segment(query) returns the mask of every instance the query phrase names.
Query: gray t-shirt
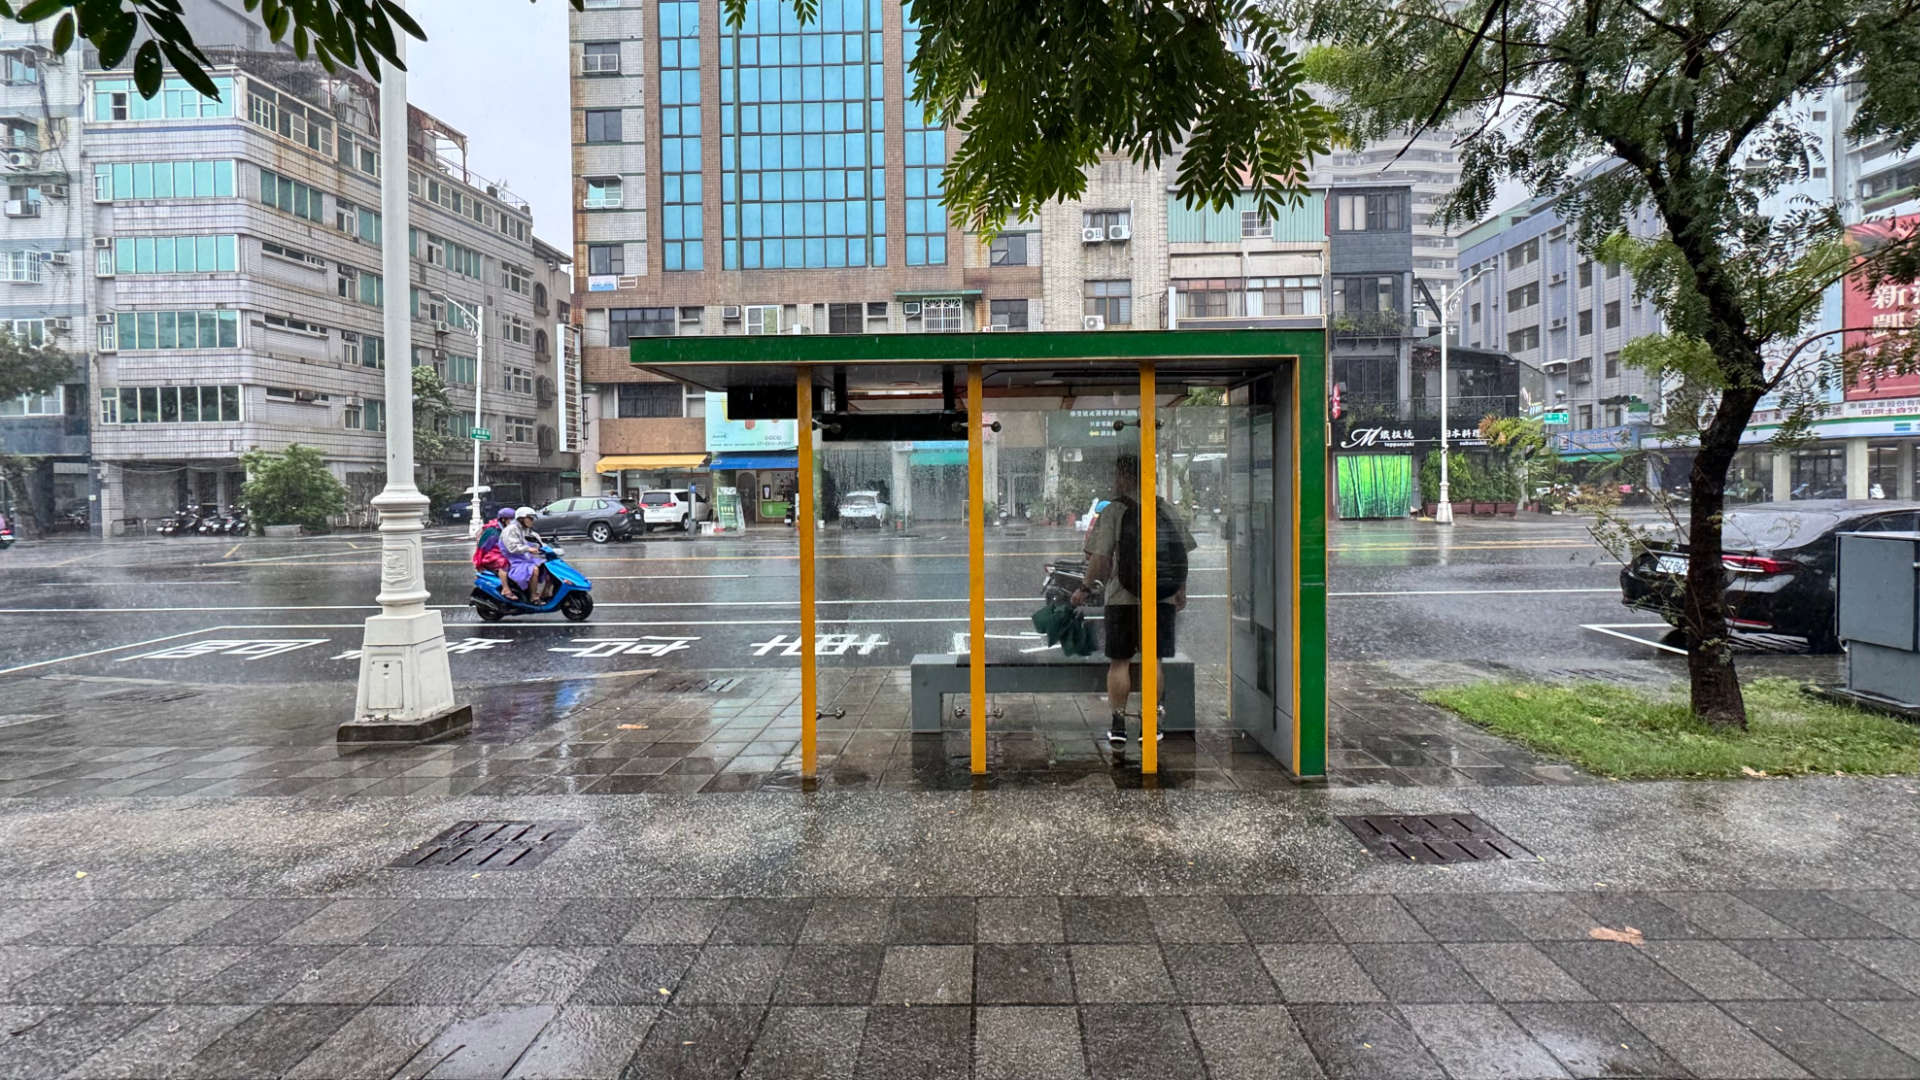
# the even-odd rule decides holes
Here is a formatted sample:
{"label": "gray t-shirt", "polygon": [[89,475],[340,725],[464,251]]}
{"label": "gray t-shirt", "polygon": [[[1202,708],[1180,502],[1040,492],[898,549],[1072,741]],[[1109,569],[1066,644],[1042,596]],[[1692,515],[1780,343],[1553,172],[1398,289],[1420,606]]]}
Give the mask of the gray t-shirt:
{"label": "gray t-shirt", "polygon": [[[1085,551],[1089,556],[1105,556],[1110,558],[1115,555],[1126,510],[1119,502],[1110,502],[1097,518],[1086,542]],[[1110,605],[1134,605],[1140,601],[1118,581],[1117,562],[1115,558],[1115,568],[1109,575],[1105,591],[1105,604]],[[1165,499],[1159,499],[1158,503],[1164,517],[1174,522],[1178,541],[1184,550],[1190,552],[1198,546],[1179,515]],[[1159,547],[1164,551],[1174,542],[1174,538],[1160,538]],[[1171,595],[1157,598],[1162,603],[1172,603]]]}

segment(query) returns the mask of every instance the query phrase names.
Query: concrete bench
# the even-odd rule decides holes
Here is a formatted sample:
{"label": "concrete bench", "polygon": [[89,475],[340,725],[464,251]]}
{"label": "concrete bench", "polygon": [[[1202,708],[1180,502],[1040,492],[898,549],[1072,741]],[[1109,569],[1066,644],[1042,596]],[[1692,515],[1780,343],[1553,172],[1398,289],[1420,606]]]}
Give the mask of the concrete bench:
{"label": "concrete bench", "polygon": [[[1108,662],[1104,656],[1078,657],[1035,655],[989,660],[985,669],[988,693],[1105,693]],[[942,731],[945,695],[970,693],[970,663],[966,654],[916,654],[910,665],[912,731]],[[1192,659],[1179,652],[1162,661],[1162,676],[1165,683],[1165,731],[1192,731],[1195,726],[1195,673]],[[1132,686],[1137,694],[1140,684],[1140,661],[1132,663]]]}

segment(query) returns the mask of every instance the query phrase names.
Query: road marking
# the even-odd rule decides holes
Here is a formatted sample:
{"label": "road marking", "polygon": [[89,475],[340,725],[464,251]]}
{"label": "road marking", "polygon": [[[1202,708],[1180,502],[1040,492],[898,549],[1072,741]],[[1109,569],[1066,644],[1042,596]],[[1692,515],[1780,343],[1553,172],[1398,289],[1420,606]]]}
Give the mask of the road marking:
{"label": "road marking", "polygon": [[203,628],[116,646],[0,669],[1,676],[51,665],[97,656],[128,649],[170,641],[206,632]]}
{"label": "road marking", "polygon": [[1581,624],[1581,629],[1629,641],[1638,645],[1647,646],[1680,656],[1688,655],[1686,650],[1623,632],[1624,630],[1645,629],[1658,629],[1664,632],[1673,629],[1664,623],[1659,624]]}
{"label": "road marking", "polygon": [[[140,608],[136,607],[108,608],[0,608],[0,615],[19,614],[59,614],[106,613],[125,614],[148,613],[183,613],[201,611],[354,611],[381,610],[377,604],[362,605],[206,605]],[[798,600],[768,599],[739,601],[700,601],[598,602],[594,608],[646,608],[797,607]],[[840,605],[965,604],[969,598],[926,598],[824,599],[816,602],[823,605]],[[988,598],[987,603],[1039,603],[1035,597]],[[1188,600],[1219,600],[1227,598],[1226,594],[1190,594]],[[431,610],[465,610],[470,604],[426,605]]]}
{"label": "road marking", "polygon": [[[1357,591],[1353,592],[1329,592],[1329,598],[1376,598],[1422,596],[1505,595],[1618,593],[1620,589],[1616,586],[1603,588],[1486,589],[1454,590]],[[1196,600],[1202,597],[1189,597]]]}
{"label": "road marking", "polygon": [[222,559],[229,559],[241,548],[242,544],[236,543],[221,556]]}

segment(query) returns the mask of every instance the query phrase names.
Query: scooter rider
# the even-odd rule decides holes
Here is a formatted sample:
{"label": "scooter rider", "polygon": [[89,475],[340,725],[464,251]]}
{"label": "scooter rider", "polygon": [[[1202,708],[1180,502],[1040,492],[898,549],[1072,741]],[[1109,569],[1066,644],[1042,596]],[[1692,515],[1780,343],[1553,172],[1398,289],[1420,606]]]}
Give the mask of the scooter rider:
{"label": "scooter rider", "polygon": [[502,531],[500,541],[510,560],[509,578],[520,588],[528,603],[537,605],[545,602],[548,591],[540,573],[544,560],[540,552],[543,542],[532,528],[536,512],[532,507],[522,506],[514,511],[515,520]]}

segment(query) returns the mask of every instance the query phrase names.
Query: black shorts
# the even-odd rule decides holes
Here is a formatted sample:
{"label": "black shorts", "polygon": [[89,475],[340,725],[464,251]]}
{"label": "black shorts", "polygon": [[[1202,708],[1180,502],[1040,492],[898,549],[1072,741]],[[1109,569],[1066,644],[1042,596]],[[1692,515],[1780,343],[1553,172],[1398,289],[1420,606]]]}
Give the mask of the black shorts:
{"label": "black shorts", "polygon": [[[1136,604],[1107,605],[1103,617],[1105,628],[1105,653],[1111,659],[1128,660],[1136,657],[1141,649],[1140,607]],[[1173,603],[1159,603],[1158,608],[1157,631],[1158,656],[1168,658],[1175,654],[1177,609]]]}

